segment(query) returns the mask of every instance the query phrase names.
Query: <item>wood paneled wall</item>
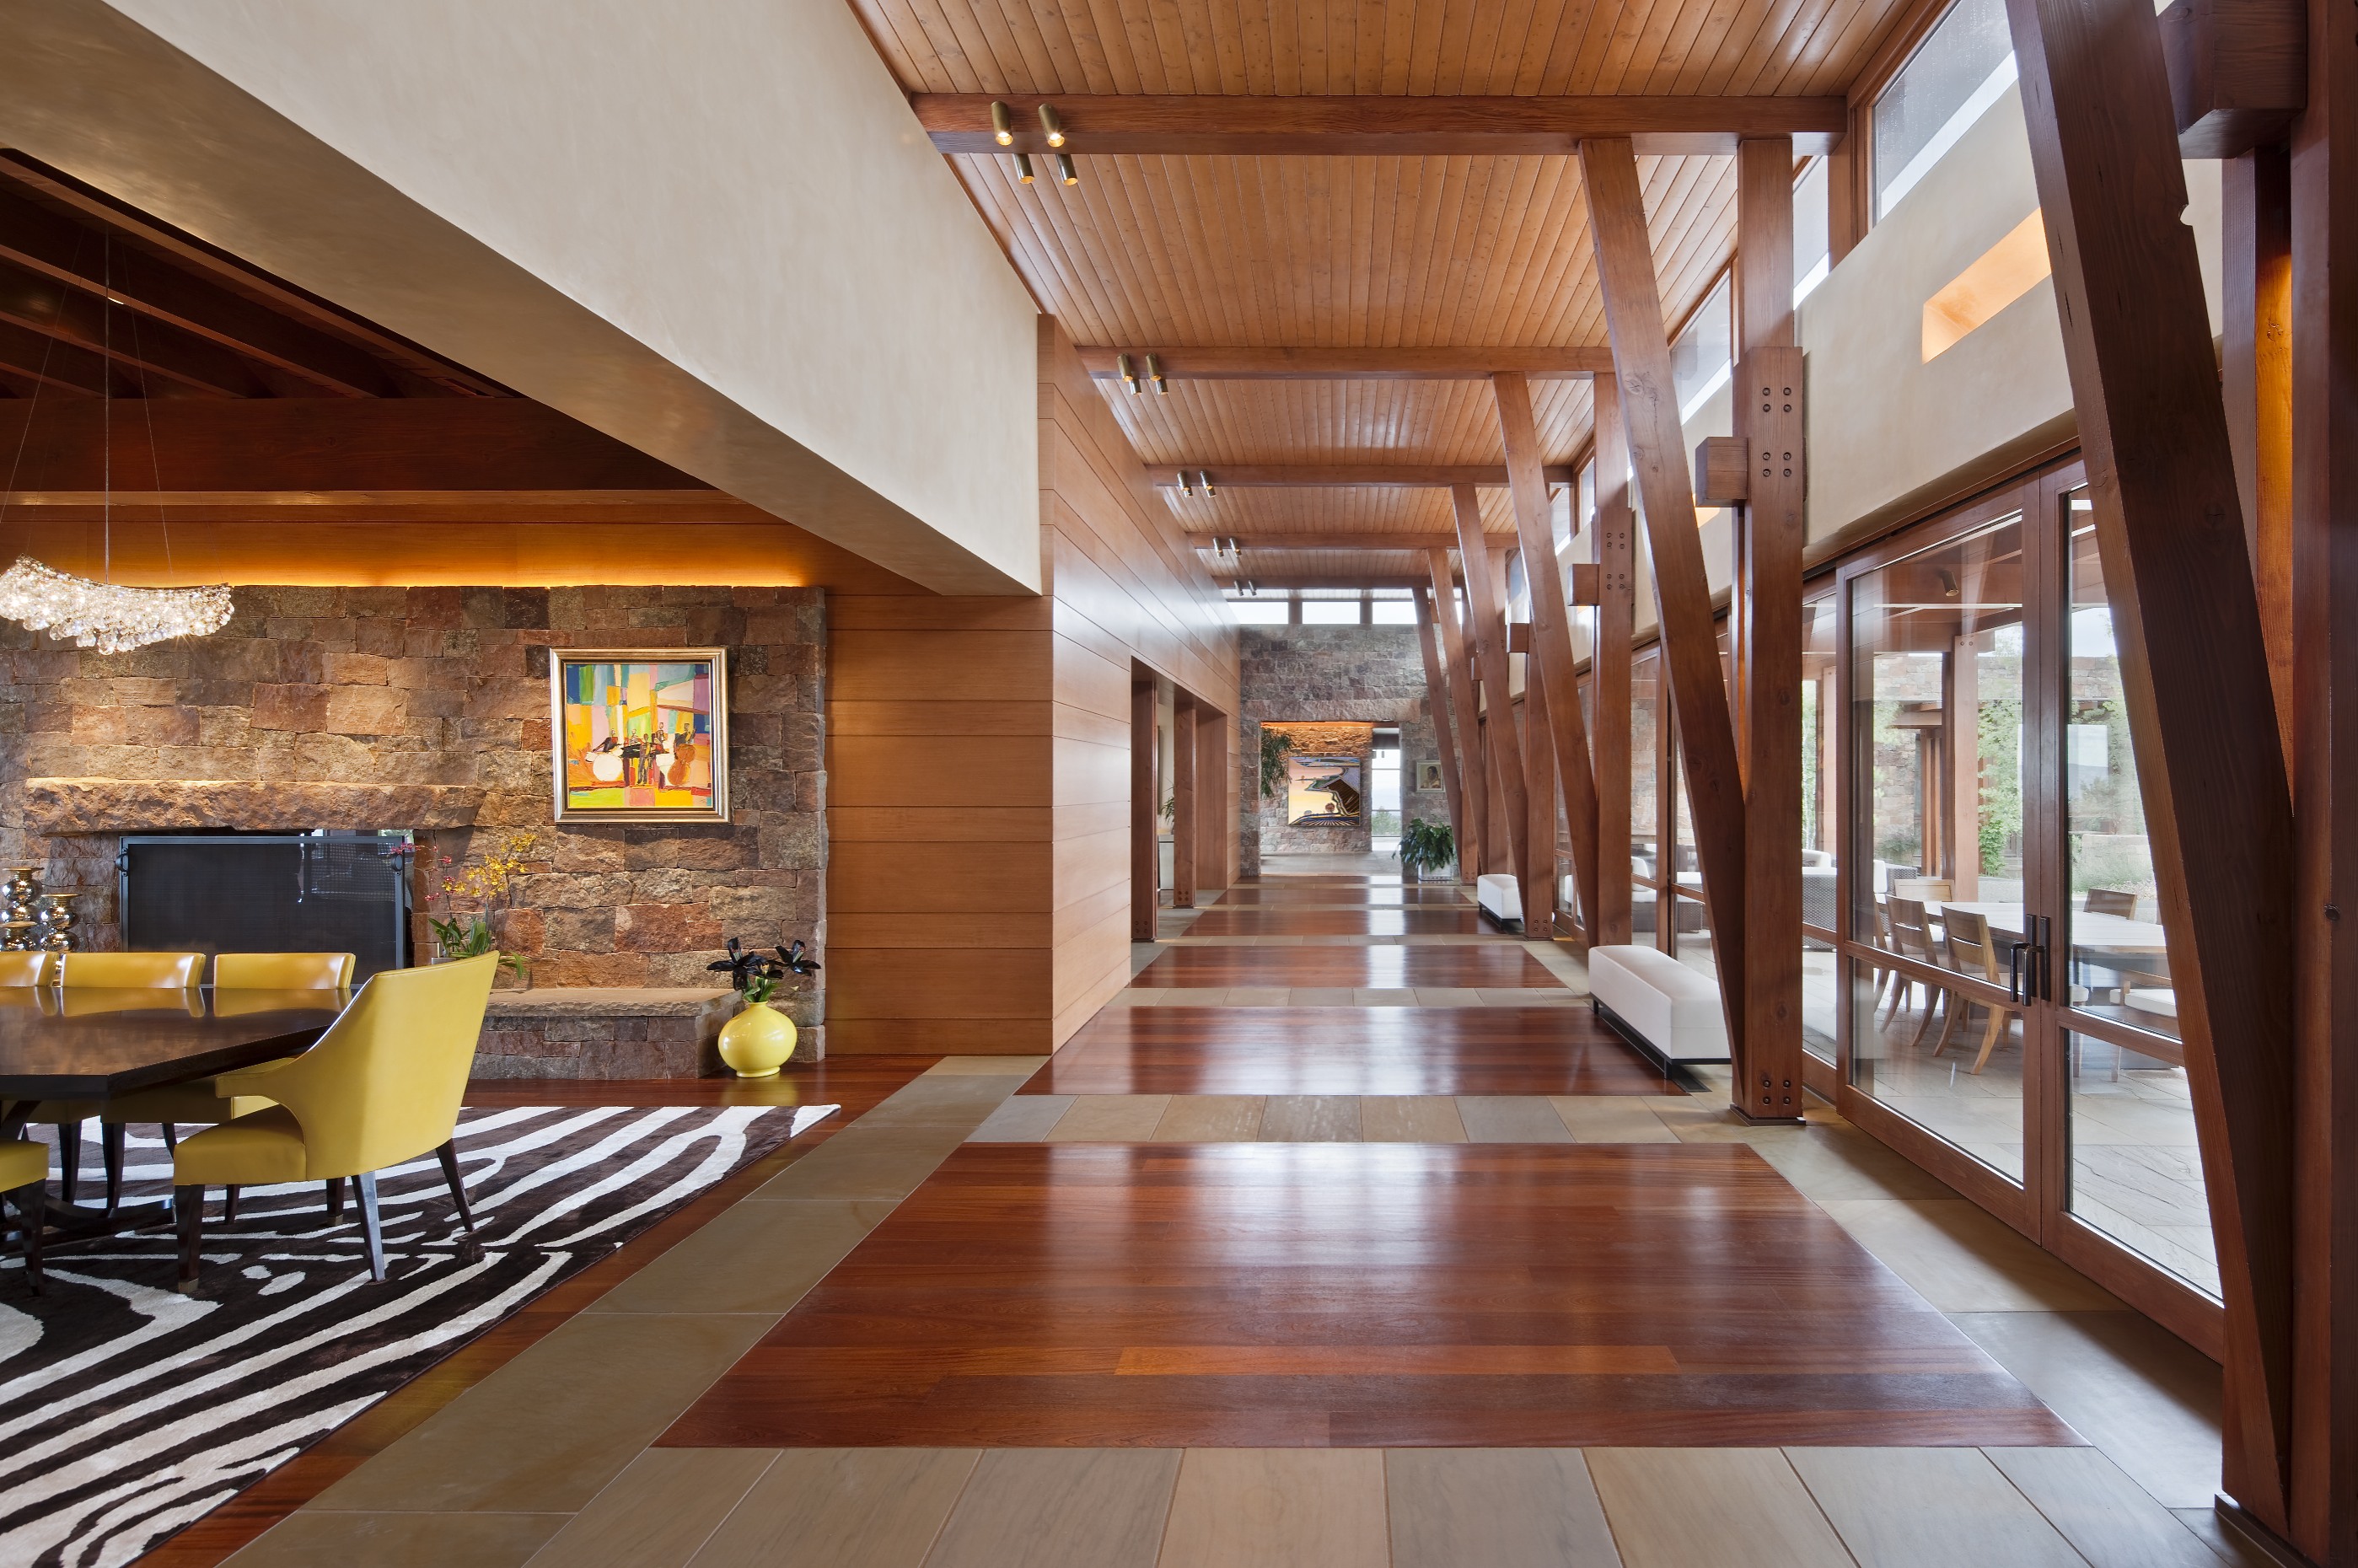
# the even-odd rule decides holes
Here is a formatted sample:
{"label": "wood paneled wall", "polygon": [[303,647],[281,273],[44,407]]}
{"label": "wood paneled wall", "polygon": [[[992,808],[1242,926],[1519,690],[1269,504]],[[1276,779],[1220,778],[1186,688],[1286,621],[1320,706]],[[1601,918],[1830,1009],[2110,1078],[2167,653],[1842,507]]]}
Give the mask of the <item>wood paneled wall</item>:
{"label": "wood paneled wall", "polygon": [[[842,592],[833,597],[830,748],[830,1048],[837,1052],[1041,1053],[1061,1043],[1129,978],[1130,688],[1133,664],[1143,665],[1219,713],[1232,755],[1237,708],[1236,633],[1224,606],[1055,320],[1040,321],[1041,496],[1044,598],[951,599],[924,594]],[[1221,887],[1233,876],[1237,841],[1233,770],[1223,768],[1198,785],[1217,792],[1217,861],[1199,885]]]}

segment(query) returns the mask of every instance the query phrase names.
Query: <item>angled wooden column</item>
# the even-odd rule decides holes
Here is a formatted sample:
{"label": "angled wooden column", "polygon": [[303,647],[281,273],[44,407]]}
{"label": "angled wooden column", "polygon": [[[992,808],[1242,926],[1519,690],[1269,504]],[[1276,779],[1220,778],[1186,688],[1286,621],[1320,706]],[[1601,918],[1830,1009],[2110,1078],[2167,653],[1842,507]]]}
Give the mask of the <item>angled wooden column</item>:
{"label": "angled wooden column", "polygon": [[2248,548],[2252,556],[2273,689],[2289,768],[2293,766],[2292,461],[2292,308],[2291,166],[2288,147],[2265,147],[2223,161],[2223,341],[2221,375]]}
{"label": "angled wooden column", "polygon": [[1474,680],[1475,655],[1468,646],[1447,550],[1435,548],[1427,552],[1444,656],[1451,685],[1454,734],[1460,768],[1461,806],[1464,811],[1466,838],[1460,846],[1460,875],[1469,881],[1482,871],[1489,829],[1487,770],[1481,754],[1479,719]]}
{"label": "angled wooden column", "polygon": [[1206,890],[1225,888],[1230,884],[1229,860],[1235,834],[1228,805],[1235,778],[1229,763],[1228,717],[1198,704],[1195,708],[1195,890],[1199,897]]}
{"label": "angled wooden column", "polygon": [[1527,818],[1525,838],[1527,867],[1523,881],[1525,935],[1535,938],[1552,939],[1556,904],[1557,768],[1552,762],[1554,741],[1550,709],[1562,704],[1551,703],[1541,661],[1527,654],[1521,742],[1526,761]]}
{"label": "angled wooden column", "polygon": [[1547,491],[1527,384],[1520,373],[1501,373],[1491,377],[1509,473],[1509,485],[1532,608],[1531,649],[1527,660],[1527,690],[1538,689],[1531,670],[1542,670],[1549,689],[1560,696],[1543,708],[1551,747],[1541,750],[1535,737],[1531,749],[1535,757],[1554,756],[1553,781],[1537,765],[1527,773],[1527,788],[1550,801],[1545,837],[1551,865],[1555,831],[1552,802],[1560,785],[1573,846],[1574,875],[1585,928],[1594,931],[1598,905],[1599,816],[1586,723],[1578,700],[1577,671],[1563,577],[1555,548]]}
{"label": "angled wooden column", "polygon": [[1197,870],[1196,858],[1197,846],[1196,711],[1193,697],[1182,689],[1175,696],[1173,724],[1173,775],[1172,786],[1174,860],[1173,902],[1174,909],[1195,908]]}
{"label": "angled wooden column", "polygon": [[1131,935],[1133,941],[1154,941],[1159,932],[1159,858],[1156,825],[1159,814],[1157,736],[1157,687],[1153,678],[1134,666],[1132,694],[1130,825],[1132,892]]}
{"label": "angled wooden column", "polygon": [[1442,655],[1438,648],[1434,611],[1425,589],[1412,589],[1417,616],[1419,643],[1426,677],[1428,708],[1432,716],[1448,817],[1460,855],[1466,852],[1466,840],[1459,760]]}
{"label": "angled wooden column", "polygon": [[1806,532],[1802,353],[1793,343],[1792,146],[1789,137],[1747,139],[1739,145],[1736,293],[1741,337],[1733,390],[1734,430],[1751,452],[1745,503],[1738,512],[1739,574],[1736,586],[1739,723],[1745,776],[1746,917],[1744,1054],[1735,1064],[1740,1109],[1754,1119],[1795,1119],[1802,1109],[1801,960],[1801,582]]}
{"label": "angled wooden column", "polygon": [[1509,658],[1503,600],[1498,589],[1504,564],[1494,560],[1483,533],[1475,488],[1458,485],[1452,492],[1474,648],[1481,674],[1487,709],[1482,724],[1485,761],[1500,809],[1490,824],[1495,835],[1487,852],[1495,863],[1504,849],[1503,864],[1517,879],[1524,909],[1530,909],[1527,838],[1528,807],[1523,761],[1509,701]]}
{"label": "angled wooden column", "polygon": [[[1744,800],[1671,362],[1644,208],[1632,150],[1626,139],[1582,141],[1581,160],[1605,309],[1650,548],[1661,636],[1663,678],[1671,697],[1732,1052],[1743,1050],[1746,946]],[[1660,918],[1675,915],[1666,893]]]}
{"label": "angled wooden column", "polygon": [[2346,7],[2319,4],[2309,11],[2307,105],[2293,130],[2290,169],[2291,246],[2291,444],[2297,858],[2295,893],[2297,1119],[2295,1131],[2296,1306],[2291,1534],[2313,1561],[2341,1568],[2358,1563],[2358,621],[2350,611],[2358,601],[2358,32]]}
{"label": "angled wooden column", "polygon": [[1617,379],[1608,373],[1594,380],[1595,514],[1592,524],[1593,550],[1600,579],[1596,646],[1592,657],[1592,678],[1595,698],[1593,745],[1599,841],[1596,918],[1589,935],[1592,944],[1628,944],[1632,940],[1631,793],[1631,644],[1634,635],[1634,515],[1628,504],[1628,452]]}
{"label": "angled wooden column", "polygon": [[2136,762],[2212,1222],[2224,1306],[2224,1481],[2229,1496],[2277,1530],[2287,1529],[2287,1472],[2292,1386],[2294,841],[2289,793],[2192,232],[2180,219],[2188,200],[2159,33],[2150,0],[2007,0],[2021,88]]}

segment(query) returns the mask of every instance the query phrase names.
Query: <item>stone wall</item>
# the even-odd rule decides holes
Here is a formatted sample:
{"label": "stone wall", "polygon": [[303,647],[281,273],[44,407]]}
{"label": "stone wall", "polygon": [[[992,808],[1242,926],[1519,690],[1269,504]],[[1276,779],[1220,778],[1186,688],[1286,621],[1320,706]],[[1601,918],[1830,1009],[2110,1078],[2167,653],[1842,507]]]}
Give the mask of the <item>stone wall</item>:
{"label": "stone wall", "polygon": [[[1252,782],[1244,798],[1249,803],[1257,793],[1259,728],[1263,723],[1339,722],[1397,726],[1401,732],[1403,820],[1448,819],[1444,792],[1416,788],[1423,763],[1438,760],[1422,656],[1414,626],[1297,626],[1245,627],[1240,629],[1240,704],[1252,733],[1245,736],[1244,778]],[[1366,849],[1368,836],[1364,827],[1349,844],[1339,829],[1301,829],[1285,825],[1282,793],[1263,803],[1257,818],[1249,810],[1245,849],[1249,857],[1293,849]]]}
{"label": "stone wall", "polygon": [[[824,949],[826,614],[823,590],[727,588],[346,589],[238,588],[236,618],[221,634],[103,656],[0,622],[0,858],[47,861],[50,887],[76,887],[92,946],[114,945],[114,863],[120,831],[192,825],[149,816],[202,802],[206,826],[419,828],[416,893],[421,903],[447,872],[514,829],[536,831],[541,846],[495,922],[503,948],[531,957],[535,987],[698,987],[729,935],[762,948],[799,936]],[[728,647],[731,822],[728,825],[552,825],[548,649],[552,646],[654,647],[717,644]],[[790,1003],[809,1054],[823,1050],[824,973],[800,984]],[[334,820],[371,808],[416,814],[407,820]]]}

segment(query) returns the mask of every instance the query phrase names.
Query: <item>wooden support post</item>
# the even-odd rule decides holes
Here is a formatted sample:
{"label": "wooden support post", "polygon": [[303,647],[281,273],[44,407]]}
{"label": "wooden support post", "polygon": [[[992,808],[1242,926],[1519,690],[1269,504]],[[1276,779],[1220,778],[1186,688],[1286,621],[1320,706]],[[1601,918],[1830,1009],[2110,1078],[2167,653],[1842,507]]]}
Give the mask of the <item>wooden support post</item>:
{"label": "wooden support post", "polygon": [[2306,106],[2293,131],[2290,158],[2291,319],[2301,324],[2291,342],[2291,505],[2298,856],[2295,892],[2297,1118],[2294,1134],[2297,1294],[2293,1412],[2292,1537],[2312,1561],[2340,1568],[2358,1564],[2358,30],[2346,5],[2320,4],[2309,9]]}
{"label": "wooden support post", "polygon": [[1435,549],[1427,553],[1444,663],[1451,683],[1454,735],[1459,764],[1461,806],[1464,812],[1464,838],[1460,845],[1460,875],[1469,882],[1481,872],[1488,838],[1487,773],[1481,754],[1479,719],[1474,681],[1474,655],[1468,647],[1446,550]]}
{"label": "wooden support post", "polygon": [[1484,535],[1474,487],[1462,485],[1452,492],[1475,652],[1480,669],[1487,708],[1482,726],[1487,767],[1500,810],[1490,820],[1494,837],[1487,848],[1491,861],[1498,861],[1502,849],[1504,868],[1516,877],[1523,909],[1531,908],[1527,837],[1528,808],[1523,762],[1509,699],[1509,659],[1503,597],[1498,590],[1504,563],[1494,563]]}
{"label": "wooden support post", "polygon": [[2225,161],[2223,168],[2223,345],[2222,379],[2248,549],[2251,553],[2279,725],[2289,767],[2293,767],[2292,455],[2292,288],[2290,160],[2287,147],[2271,146]]}
{"label": "wooden support post", "polygon": [[1628,501],[1628,449],[1616,377],[1601,373],[1594,381],[1595,493],[1593,546],[1599,578],[1596,647],[1591,658],[1595,696],[1594,753],[1599,840],[1596,915],[1589,929],[1591,944],[1628,944],[1632,940],[1631,793],[1631,643],[1634,634],[1634,516]]}
{"label": "wooden support post", "polygon": [[[2290,800],[2192,232],[2182,221],[2188,197],[2157,21],[2149,0],[2008,0],[2009,17],[2129,721],[2202,1162],[2224,1303],[2223,1468],[2227,1494],[2275,1530],[2288,1529],[2287,1470],[2292,1393],[2293,1029],[2295,849]],[[2348,1123],[2331,1134],[2348,1147]]]}
{"label": "wooden support post", "polygon": [[1173,723],[1173,778],[1172,782],[1174,863],[1173,906],[1177,909],[1195,908],[1197,870],[1197,833],[1196,710],[1193,697],[1183,689],[1175,695]]}
{"label": "wooden support post", "polygon": [[1235,776],[1228,763],[1228,716],[1197,704],[1195,709],[1195,893],[1229,886],[1229,857],[1236,836],[1228,808]]}
{"label": "wooden support post", "polygon": [[1550,710],[1560,705],[1550,701],[1541,660],[1526,654],[1521,743],[1526,760],[1527,812],[1523,907],[1525,935],[1531,939],[1552,940],[1556,903],[1557,768],[1551,765],[1555,747]]}
{"label": "wooden support post", "polygon": [[1734,425],[1749,458],[1738,522],[1741,569],[1735,594],[1742,611],[1736,640],[1745,784],[1745,1034],[1734,1077],[1736,1107],[1752,1119],[1796,1119],[1803,1108],[1801,1007],[1801,582],[1806,530],[1802,353],[1793,343],[1793,150],[1789,137],[1746,140],[1739,146],[1737,300],[1742,350],[1735,373]]}
{"label": "wooden support post", "polygon": [[1458,755],[1442,654],[1437,646],[1436,616],[1426,589],[1413,589],[1418,625],[1419,642],[1426,676],[1428,709],[1431,714],[1451,830],[1461,855],[1465,853],[1466,841]]}
{"label": "wooden support post", "polygon": [[1531,654],[1527,658],[1527,691],[1538,690],[1541,672],[1556,698],[1529,711],[1545,715],[1547,747],[1540,744],[1541,730],[1532,730],[1530,750],[1534,759],[1554,758],[1553,778],[1535,764],[1528,774],[1529,790],[1550,802],[1543,839],[1551,866],[1546,884],[1553,891],[1554,799],[1560,785],[1572,841],[1574,876],[1585,928],[1594,930],[1598,904],[1599,816],[1586,722],[1578,699],[1577,669],[1563,578],[1555,548],[1548,498],[1527,384],[1520,374],[1502,373],[1491,378],[1509,466],[1511,496],[1532,608]]}
{"label": "wooden support post", "polygon": [[[1745,806],[1660,302],[1634,153],[1627,140],[1582,141],[1581,158],[1604,306],[1648,535],[1661,636],[1662,680],[1675,722],[1732,1053],[1743,1059],[1746,1009]],[[1666,875],[1660,919],[1676,918]],[[1665,862],[1673,858],[1666,837]]]}
{"label": "wooden support post", "polygon": [[1153,942],[1159,934],[1159,855],[1156,825],[1158,815],[1157,683],[1141,669],[1134,667],[1132,692],[1130,824],[1132,892],[1131,940]]}

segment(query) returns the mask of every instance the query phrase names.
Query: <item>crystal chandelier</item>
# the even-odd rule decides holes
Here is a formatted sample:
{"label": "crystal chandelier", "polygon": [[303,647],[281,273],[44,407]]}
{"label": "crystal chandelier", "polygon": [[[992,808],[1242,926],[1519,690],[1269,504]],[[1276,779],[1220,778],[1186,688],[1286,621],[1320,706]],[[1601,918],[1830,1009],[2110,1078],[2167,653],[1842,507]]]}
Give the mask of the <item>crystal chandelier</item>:
{"label": "crystal chandelier", "polygon": [[120,653],[160,641],[218,632],[228,623],[233,611],[231,592],[225,584],[183,589],[142,589],[94,582],[20,557],[0,578],[0,616],[105,654]]}

